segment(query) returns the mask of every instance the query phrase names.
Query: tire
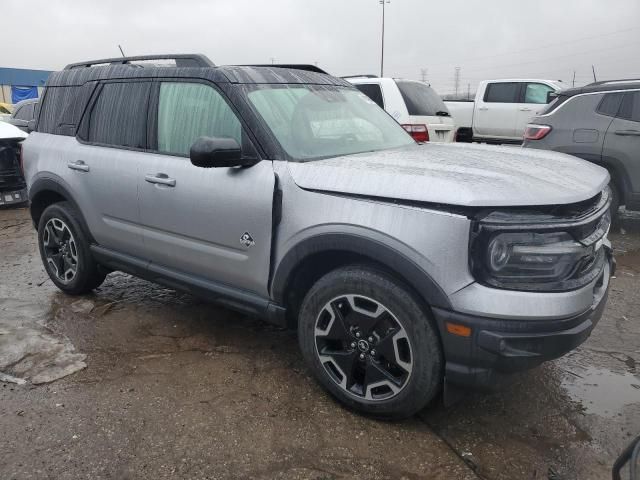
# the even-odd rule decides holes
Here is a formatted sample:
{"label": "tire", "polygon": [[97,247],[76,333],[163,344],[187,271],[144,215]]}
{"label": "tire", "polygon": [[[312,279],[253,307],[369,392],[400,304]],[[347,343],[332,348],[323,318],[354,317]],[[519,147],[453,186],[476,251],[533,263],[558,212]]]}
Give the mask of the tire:
{"label": "tire", "polygon": [[443,381],[443,356],[437,331],[428,312],[406,286],[388,274],[366,266],[349,266],[332,271],[323,277],[312,287],[303,300],[299,314],[298,337],[303,356],[313,374],[322,386],[347,407],[363,413],[390,419],[401,419],[411,416],[426,406],[441,389]]}
{"label": "tire", "polygon": [[38,246],[43,264],[50,278],[57,287],[64,292],[73,295],[88,293],[103,283],[106,274],[99,269],[90,251],[90,243],[81,226],[81,221],[77,212],[68,202],[59,202],[51,205],[44,210],[38,224]]}

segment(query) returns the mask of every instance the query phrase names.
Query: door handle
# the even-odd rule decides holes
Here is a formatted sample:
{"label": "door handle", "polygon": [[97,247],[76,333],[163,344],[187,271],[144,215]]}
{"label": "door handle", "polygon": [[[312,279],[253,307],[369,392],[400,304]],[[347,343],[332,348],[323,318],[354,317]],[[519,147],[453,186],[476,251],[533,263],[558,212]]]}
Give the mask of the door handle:
{"label": "door handle", "polygon": [[636,130],[618,130],[614,132],[616,134],[614,135],[625,136],[640,136],[640,131]]}
{"label": "door handle", "polygon": [[158,184],[170,187],[175,187],[176,183],[176,179],[170,178],[166,174],[162,173],[156,174],[147,174],[145,177],[145,181],[152,184]]}
{"label": "door handle", "polygon": [[488,110],[488,107],[479,107],[478,110],[484,111]]}
{"label": "door handle", "polygon": [[68,168],[73,170],[85,172],[89,172],[90,168],[88,165],[86,165],[84,161],[80,160],[73,162],[68,162],[68,165],[67,163]]}
{"label": "door handle", "polygon": [[529,108],[520,108],[519,111],[526,112],[528,112],[532,110]]}

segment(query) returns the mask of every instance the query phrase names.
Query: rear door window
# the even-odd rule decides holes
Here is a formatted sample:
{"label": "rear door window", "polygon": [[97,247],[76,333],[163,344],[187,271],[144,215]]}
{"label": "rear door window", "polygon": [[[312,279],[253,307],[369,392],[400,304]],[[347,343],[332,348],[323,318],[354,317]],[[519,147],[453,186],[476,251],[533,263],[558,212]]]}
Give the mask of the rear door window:
{"label": "rear door window", "polygon": [[88,123],[87,138],[89,142],[106,145],[143,149],[147,147],[147,116],[149,96],[151,86],[151,82],[124,82],[122,83],[110,83],[104,84],[94,105],[89,116]]}
{"label": "rear door window", "polygon": [[242,146],[242,129],[240,121],[234,112],[219,92],[210,86],[198,83],[179,83],[163,82],[160,86],[158,112],[157,143],[159,152],[188,156],[192,145],[197,138],[202,136],[215,137],[226,137],[233,138]]}
{"label": "rear door window", "polygon": [[524,94],[524,103],[535,104],[548,104],[548,94],[554,91],[554,89],[546,84],[536,83],[527,83]]}
{"label": "rear door window", "polygon": [[384,101],[381,86],[378,84],[356,84],[355,87],[376,103],[379,106],[384,109]]}
{"label": "rear door window", "polygon": [[424,116],[449,116],[448,110],[443,101],[433,89],[424,83],[412,81],[395,81],[405,102],[409,115]]}
{"label": "rear door window", "polygon": [[620,108],[621,102],[624,96],[624,93],[610,93],[604,95],[598,106],[596,110],[599,114],[615,117],[617,115]]}
{"label": "rear door window", "polygon": [[505,82],[503,83],[491,83],[487,85],[487,89],[485,94],[484,101],[488,103],[519,103],[520,82]]}
{"label": "rear door window", "polygon": [[617,117],[636,122],[640,122],[640,92],[629,92],[624,94]]}

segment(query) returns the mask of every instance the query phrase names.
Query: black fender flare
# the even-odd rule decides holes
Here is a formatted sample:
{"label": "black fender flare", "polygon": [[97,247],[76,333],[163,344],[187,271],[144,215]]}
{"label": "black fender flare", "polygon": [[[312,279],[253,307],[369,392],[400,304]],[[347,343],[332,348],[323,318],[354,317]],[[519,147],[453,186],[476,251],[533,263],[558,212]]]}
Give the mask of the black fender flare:
{"label": "black fender flare", "polygon": [[81,209],[71,194],[69,189],[62,182],[50,177],[42,177],[35,180],[28,190],[28,194],[30,203],[30,212],[34,226],[37,230],[37,220],[35,217],[35,213],[33,210],[33,202],[36,197],[43,192],[50,191],[54,192],[65,198],[74,208],[80,217],[81,223],[85,233],[92,243],[95,243],[94,239],[89,230]]}
{"label": "black fender flare", "polygon": [[312,255],[334,251],[348,252],[367,257],[389,269],[407,282],[422,298],[429,306],[447,309],[452,309],[451,304],[446,294],[427,272],[405,255],[393,248],[376,240],[364,236],[348,233],[326,233],[315,235],[301,241],[288,251],[274,270],[271,283],[271,296],[277,303],[284,304],[287,286],[297,266]]}

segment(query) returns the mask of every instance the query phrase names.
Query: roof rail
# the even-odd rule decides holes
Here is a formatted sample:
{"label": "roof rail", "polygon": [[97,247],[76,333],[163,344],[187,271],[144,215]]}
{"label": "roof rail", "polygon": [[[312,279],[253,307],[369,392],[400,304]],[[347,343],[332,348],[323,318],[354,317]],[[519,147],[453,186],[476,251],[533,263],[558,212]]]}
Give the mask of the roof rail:
{"label": "roof rail", "polygon": [[174,60],[177,67],[212,67],[216,65],[207,57],[201,54],[161,54],[159,55],[150,55],[123,57],[119,57],[103,59],[74,63],[65,66],[64,70],[79,68],[89,67],[97,65],[114,65],[129,64],[132,62],[154,60]]}
{"label": "roof rail", "polygon": [[239,65],[237,66],[258,67],[268,67],[283,68],[300,70],[319,73],[326,74],[329,73],[315,65],[309,64],[252,64],[250,65]]}
{"label": "roof rail", "polygon": [[370,74],[362,74],[360,75],[352,75],[344,76],[340,77],[343,79],[356,78],[380,78],[376,75]]}
{"label": "roof rail", "polygon": [[609,84],[627,83],[636,82],[640,82],[640,78],[627,78],[629,79],[608,80],[593,82],[587,85],[588,86],[595,86]]}

